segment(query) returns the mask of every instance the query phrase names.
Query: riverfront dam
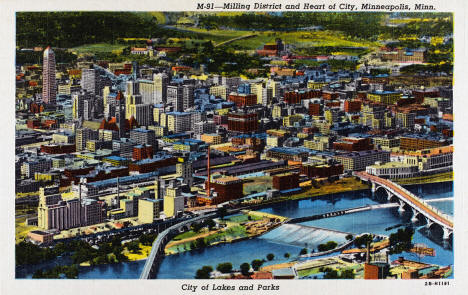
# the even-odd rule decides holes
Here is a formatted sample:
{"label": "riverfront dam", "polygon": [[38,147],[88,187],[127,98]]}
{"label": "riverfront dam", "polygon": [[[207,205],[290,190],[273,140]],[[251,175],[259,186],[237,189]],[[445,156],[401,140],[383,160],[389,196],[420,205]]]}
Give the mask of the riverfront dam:
{"label": "riverfront dam", "polygon": [[336,241],[339,245],[346,242],[345,238],[349,233],[326,229],[303,225],[297,224],[283,224],[277,228],[259,237],[259,238],[273,242],[283,244],[287,244],[299,247],[314,249],[320,244],[330,241]]}

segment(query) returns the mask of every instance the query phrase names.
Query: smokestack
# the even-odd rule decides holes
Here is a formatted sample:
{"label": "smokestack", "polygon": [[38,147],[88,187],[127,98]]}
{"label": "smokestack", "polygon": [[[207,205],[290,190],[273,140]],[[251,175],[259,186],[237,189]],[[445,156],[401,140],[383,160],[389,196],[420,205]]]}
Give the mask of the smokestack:
{"label": "smokestack", "polygon": [[206,193],[209,198],[210,194],[210,183],[211,179],[210,170],[210,145],[208,145],[207,162],[207,174],[208,180],[207,187],[207,191]]}
{"label": "smokestack", "polygon": [[367,242],[366,249],[366,264],[369,264],[370,262],[370,244],[371,243]]}
{"label": "smokestack", "polygon": [[79,213],[78,211],[79,225],[78,232],[80,235],[80,232],[82,224],[82,218],[81,214],[82,208],[82,191],[81,187],[82,183],[82,179],[80,177],[79,182],[79,207],[78,205]]}
{"label": "smokestack", "polygon": [[119,181],[119,177],[117,177],[117,202],[121,201],[120,200],[120,190]]}

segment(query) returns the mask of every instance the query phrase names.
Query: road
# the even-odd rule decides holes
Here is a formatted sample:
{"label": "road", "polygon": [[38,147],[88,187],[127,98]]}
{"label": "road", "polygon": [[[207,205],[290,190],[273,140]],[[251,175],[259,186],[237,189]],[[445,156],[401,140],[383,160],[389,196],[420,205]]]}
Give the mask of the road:
{"label": "road", "polygon": [[453,230],[453,222],[442,216],[437,213],[435,209],[427,204],[422,200],[413,195],[408,191],[397,185],[391,181],[369,174],[365,172],[357,172],[356,174],[368,179],[378,184],[385,186],[389,188],[407,200],[409,203],[423,211],[437,221]]}

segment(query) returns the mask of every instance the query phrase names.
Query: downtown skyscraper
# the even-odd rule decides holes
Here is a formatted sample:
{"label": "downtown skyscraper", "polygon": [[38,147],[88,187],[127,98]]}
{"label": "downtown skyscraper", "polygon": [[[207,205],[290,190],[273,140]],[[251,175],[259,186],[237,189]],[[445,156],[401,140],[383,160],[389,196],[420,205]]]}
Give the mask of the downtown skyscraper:
{"label": "downtown skyscraper", "polygon": [[56,99],[56,95],[57,89],[55,75],[56,77],[55,66],[55,54],[51,48],[47,47],[43,55],[43,71],[42,75],[43,77],[43,81],[42,100],[46,103],[55,104]]}

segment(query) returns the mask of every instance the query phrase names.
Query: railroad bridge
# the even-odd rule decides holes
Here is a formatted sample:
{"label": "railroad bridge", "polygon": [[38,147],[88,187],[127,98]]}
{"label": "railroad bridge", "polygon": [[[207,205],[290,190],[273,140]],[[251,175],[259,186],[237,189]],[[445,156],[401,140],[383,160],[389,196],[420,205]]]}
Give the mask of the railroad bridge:
{"label": "railroad bridge", "polygon": [[388,202],[395,202],[399,204],[399,211],[402,212],[408,209],[412,211],[412,216],[411,221],[416,222],[421,219],[426,222],[426,227],[429,229],[439,226],[443,232],[443,240],[450,240],[453,236],[453,221],[451,217],[432,206],[428,204],[428,202],[415,195],[401,186],[387,179],[385,179],[363,172],[354,172],[353,175],[359,178],[363,181],[370,183],[373,196],[379,191],[383,191]]}

